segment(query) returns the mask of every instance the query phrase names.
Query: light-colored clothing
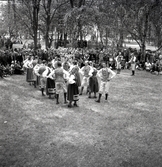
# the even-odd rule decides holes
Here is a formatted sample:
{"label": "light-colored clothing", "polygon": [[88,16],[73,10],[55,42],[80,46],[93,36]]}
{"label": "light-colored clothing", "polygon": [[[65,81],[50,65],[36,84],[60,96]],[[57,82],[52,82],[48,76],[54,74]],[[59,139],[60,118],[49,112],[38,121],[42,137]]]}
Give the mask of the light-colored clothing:
{"label": "light-colored clothing", "polygon": [[147,62],[145,62],[145,68],[148,72],[151,68],[151,63]]}
{"label": "light-colored clothing", "polygon": [[100,94],[104,94],[102,93],[108,94],[109,93],[110,83],[111,82],[107,82],[101,81],[99,91]]}
{"label": "light-colored clothing", "polygon": [[91,66],[87,65],[89,66],[83,66],[80,70],[79,72],[83,75],[83,77],[81,85],[82,87],[87,86],[88,86],[89,82],[89,77],[93,75],[92,74],[93,70]]}
{"label": "light-colored clothing", "polygon": [[52,71],[50,75],[49,73],[49,77],[51,77],[55,78],[55,84],[56,90],[56,94],[59,94],[61,91],[62,89],[65,94],[67,91],[67,87],[65,81],[69,76],[69,73],[65,70],[62,68],[56,68],[53,72]]}
{"label": "light-colored clothing", "polygon": [[105,94],[109,93],[110,83],[109,81],[113,78],[115,77],[116,73],[109,68],[103,68],[99,70],[97,74],[101,79],[101,80],[99,91],[100,94],[106,93]]}
{"label": "light-colored clothing", "polygon": [[135,71],[136,63],[136,57],[134,56],[132,56],[129,62],[130,64],[131,62],[131,67],[132,71]]}
{"label": "light-colored clothing", "polygon": [[40,77],[40,82],[41,88],[45,88],[46,86],[46,78],[44,73],[47,69],[47,66],[45,64],[41,64],[34,69],[35,70],[35,74],[39,77]]}

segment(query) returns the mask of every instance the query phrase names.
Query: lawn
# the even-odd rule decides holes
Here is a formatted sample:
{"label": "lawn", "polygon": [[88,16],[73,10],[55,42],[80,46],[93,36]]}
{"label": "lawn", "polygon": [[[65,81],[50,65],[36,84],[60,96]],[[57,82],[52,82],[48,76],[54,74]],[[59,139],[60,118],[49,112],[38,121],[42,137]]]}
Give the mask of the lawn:
{"label": "lawn", "polygon": [[55,99],[49,99],[47,96],[42,98],[41,93],[38,89],[31,86],[25,81],[25,75],[14,75],[0,80],[0,167],[161,167],[162,163],[162,76],[153,75],[144,71],[137,71],[135,76],[130,76],[131,71],[127,70],[123,70],[120,74],[115,77],[111,82],[111,87],[108,101],[105,101],[103,96],[100,104],[95,102],[94,99],[89,99],[85,93],[81,96],[78,104],[79,108],[68,108],[63,102],[63,96],[61,96],[59,105],[56,105]]}

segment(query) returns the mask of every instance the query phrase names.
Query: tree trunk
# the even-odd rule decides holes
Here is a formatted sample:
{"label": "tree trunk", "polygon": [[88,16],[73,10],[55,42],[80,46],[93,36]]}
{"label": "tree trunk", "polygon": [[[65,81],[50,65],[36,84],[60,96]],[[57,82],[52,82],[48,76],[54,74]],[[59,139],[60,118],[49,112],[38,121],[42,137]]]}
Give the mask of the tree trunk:
{"label": "tree trunk", "polygon": [[64,46],[66,49],[67,41],[67,33],[64,33]]}
{"label": "tree trunk", "polygon": [[141,54],[142,58],[141,56],[141,61],[144,62],[145,61],[146,49],[145,41],[143,41],[141,45]]}
{"label": "tree trunk", "polygon": [[49,37],[50,23],[50,16],[47,16],[46,21],[46,25],[45,38],[45,45],[46,49],[50,48],[50,46],[49,39],[50,41]]}
{"label": "tree trunk", "polygon": [[123,29],[120,29],[119,36],[119,47],[122,48],[123,46],[124,37],[123,36]]}
{"label": "tree trunk", "polygon": [[[141,47],[142,57],[142,61],[145,61],[146,49],[146,41],[148,29],[149,18],[149,14],[148,11],[147,11],[145,16],[144,29],[144,30],[141,42]],[[145,9],[147,10],[149,9]]]}
{"label": "tree trunk", "polygon": [[37,39],[38,25],[38,16],[39,10],[40,0],[33,0],[33,31],[34,45],[34,50],[37,50]]}
{"label": "tree trunk", "polygon": [[106,47],[108,44],[108,28],[106,26]]}

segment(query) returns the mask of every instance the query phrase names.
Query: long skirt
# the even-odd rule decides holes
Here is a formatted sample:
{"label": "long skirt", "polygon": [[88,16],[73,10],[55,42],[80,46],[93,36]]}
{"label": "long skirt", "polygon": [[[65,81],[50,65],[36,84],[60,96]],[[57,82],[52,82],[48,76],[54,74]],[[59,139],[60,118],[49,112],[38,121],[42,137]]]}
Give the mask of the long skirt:
{"label": "long skirt", "polygon": [[31,82],[35,81],[34,72],[33,74],[33,69],[32,68],[28,68],[27,70],[26,79],[27,82]]}
{"label": "long skirt", "polygon": [[75,74],[77,86],[80,87],[81,85],[81,81],[80,74],[78,72]]}
{"label": "long skirt", "polygon": [[91,94],[93,92],[96,93],[99,91],[99,87],[98,80],[96,76],[93,76],[89,78],[89,85],[88,89]]}
{"label": "long skirt", "polygon": [[78,101],[79,99],[79,91],[78,87],[76,83],[72,84],[70,84],[68,85],[67,94],[67,100],[72,101]]}
{"label": "long skirt", "polygon": [[46,87],[46,93],[47,95],[51,94],[55,94],[55,81],[49,78],[47,78]]}

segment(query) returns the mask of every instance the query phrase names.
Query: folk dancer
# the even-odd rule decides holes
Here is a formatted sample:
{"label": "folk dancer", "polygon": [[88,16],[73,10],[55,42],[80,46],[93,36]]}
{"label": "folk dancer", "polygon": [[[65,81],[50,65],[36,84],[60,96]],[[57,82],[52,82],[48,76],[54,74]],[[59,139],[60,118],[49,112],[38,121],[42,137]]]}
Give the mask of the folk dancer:
{"label": "folk dancer", "polygon": [[55,80],[56,96],[56,104],[59,104],[59,95],[63,89],[64,95],[64,102],[66,105],[67,101],[66,99],[67,93],[67,87],[65,81],[65,79],[67,79],[69,75],[69,73],[65,70],[62,68],[62,65],[60,61],[57,62],[57,68],[49,75],[51,76],[56,79]]}
{"label": "folk dancer", "polygon": [[46,94],[50,96],[48,97],[51,98],[51,95],[56,93],[55,90],[55,79],[51,76],[50,75],[53,71],[54,69],[52,67],[52,63],[48,63],[48,66],[45,73],[45,77],[47,78],[46,85]]}
{"label": "folk dancer", "polygon": [[27,60],[24,61],[23,69],[24,68],[28,69],[27,70],[26,77],[26,81],[29,82],[30,86],[32,81],[33,83],[34,78],[33,67],[33,60],[31,56],[30,55],[27,59]]}
{"label": "folk dancer", "polygon": [[85,61],[85,66],[83,66],[80,70],[80,72],[83,76],[81,86],[81,90],[80,95],[82,95],[84,88],[86,85],[88,87],[89,82],[89,78],[92,74],[93,69],[89,66],[88,61]]}
{"label": "folk dancer", "polygon": [[38,77],[40,77],[40,81],[41,87],[42,96],[45,96],[44,92],[46,85],[46,80],[45,73],[44,73],[46,70],[47,68],[45,59],[44,61],[43,59],[42,64],[40,64],[39,69],[36,71],[35,72]]}
{"label": "folk dancer", "polygon": [[97,76],[96,77],[97,73],[97,69],[96,71],[95,67],[92,73],[92,75],[89,79],[89,98],[91,98],[91,93],[94,93],[94,98],[97,98],[96,94],[99,90],[99,86]]}
{"label": "folk dancer", "polygon": [[101,81],[99,91],[99,95],[98,100],[95,101],[99,103],[100,103],[100,100],[103,93],[105,93],[105,100],[107,100],[109,92],[110,84],[110,80],[115,77],[116,73],[111,70],[111,69],[106,66],[106,63],[102,63],[102,67],[98,72],[98,76],[100,77]]}
{"label": "folk dancer", "polygon": [[37,75],[42,62],[41,58],[40,60],[39,58],[38,61],[36,65],[35,65],[33,69],[34,73],[34,74],[36,77],[36,86],[42,87],[39,85],[41,85],[40,82],[40,76]]}
{"label": "folk dancer", "polygon": [[74,106],[77,107],[78,105],[77,106],[77,102],[79,99],[79,91],[80,81],[80,77],[78,71],[78,67],[76,66],[74,66],[70,72],[70,75],[68,81],[67,95],[67,99],[69,102],[68,107],[72,107],[72,103],[74,100]]}

